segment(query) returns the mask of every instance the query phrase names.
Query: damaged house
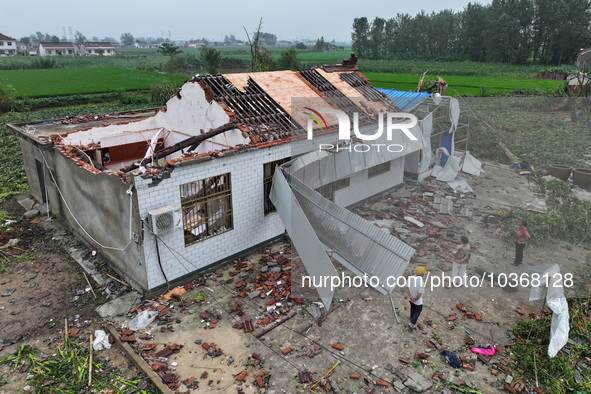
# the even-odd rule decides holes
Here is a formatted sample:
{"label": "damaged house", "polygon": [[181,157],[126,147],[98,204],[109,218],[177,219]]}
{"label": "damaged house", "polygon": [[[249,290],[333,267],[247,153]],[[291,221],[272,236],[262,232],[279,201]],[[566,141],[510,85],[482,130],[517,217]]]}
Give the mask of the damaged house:
{"label": "damaged house", "polygon": [[[188,278],[196,273],[254,250],[282,236],[287,227],[297,249],[311,241],[291,233],[311,226],[322,248],[335,249],[341,262],[349,263],[356,273],[401,274],[415,250],[362,219],[356,220],[345,208],[390,189],[401,187],[406,170],[415,176],[427,170],[431,161],[431,154],[441,142],[431,141],[434,107],[455,105],[449,98],[437,105],[427,96],[413,106],[416,122],[405,131],[382,132],[393,120],[385,114],[402,112],[388,97],[374,89],[353,64],[341,65],[305,70],[197,76],[187,81],[162,109],[105,115],[94,115],[35,124],[17,124],[9,125],[19,137],[31,194],[109,260],[118,273],[136,288],[151,292]],[[349,116],[359,134],[343,141],[340,120],[336,113]],[[300,254],[306,266],[322,252],[318,247],[304,247],[310,251]],[[394,266],[375,264],[391,254]],[[319,273],[332,272],[326,263],[317,262]],[[396,149],[374,149],[383,140],[385,147],[396,141]],[[450,138],[453,142],[454,120],[447,119]],[[368,259],[368,248],[378,251],[378,243],[380,253]],[[290,211],[293,201],[284,200],[295,197],[299,208]],[[371,141],[358,138],[363,134],[376,136]],[[335,231],[335,220],[345,226]],[[324,207],[321,213],[313,210],[320,206]]]}

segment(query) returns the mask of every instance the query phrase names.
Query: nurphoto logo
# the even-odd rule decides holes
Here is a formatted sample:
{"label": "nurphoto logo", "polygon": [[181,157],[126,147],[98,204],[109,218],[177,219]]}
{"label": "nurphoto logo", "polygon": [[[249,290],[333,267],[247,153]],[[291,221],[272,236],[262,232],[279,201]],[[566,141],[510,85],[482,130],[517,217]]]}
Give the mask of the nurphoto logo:
{"label": "nurphoto logo", "polygon": [[[308,112],[302,112],[310,117],[307,122],[307,140],[313,140],[313,133],[314,123],[319,125],[321,132],[328,128],[327,122],[322,114],[331,114],[337,117],[339,131],[338,135],[338,139],[344,141],[350,141],[353,135],[360,140],[364,141],[375,141],[382,138],[385,130],[386,134],[387,142],[400,141],[400,138],[407,138],[411,141],[418,141],[409,129],[417,125],[417,119],[415,115],[407,113],[397,112],[379,113],[377,121],[378,125],[376,132],[373,134],[362,134],[359,129],[359,113],[354,111],[352,123],[349,117],[344,111],[328,108],[322,108],[315,110],[309,107],[304,107]],[[403,144],[395,143],[362,143],[353,145],[349,144],[345,145],[323,144],[319,144],[319,150],[328,149],[345,150],[359,152],[367,152],[371,150],[379,151],[383,148],[389,152],[401,152],[404,148]]]}

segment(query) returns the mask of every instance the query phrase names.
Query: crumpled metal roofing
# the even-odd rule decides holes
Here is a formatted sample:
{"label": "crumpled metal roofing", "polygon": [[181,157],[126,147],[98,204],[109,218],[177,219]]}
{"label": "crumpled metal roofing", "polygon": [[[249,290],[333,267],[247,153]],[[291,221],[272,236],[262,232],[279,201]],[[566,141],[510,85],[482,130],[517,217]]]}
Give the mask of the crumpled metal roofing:
{"label": "crumpled metal roofing", "polygon": [[422,102],[425,98],[429,97],[429,93],[423,92],[419,92],[401,91],[394,89],[375,88],[379,91],[387,95],[393,103],[402,110],[406,110]]}
{"label": "crumpled metal roofing", "polygon": [[378,287],[388,291],[392,290],[395,286],[388,285],[388,277],[395,278],[403,274],[415,249],[362,218],[325,198],[321,195],[293,176],[288,180],[293,193],[319,239],[357,269],[371,276],[376,276],[379,280]]}

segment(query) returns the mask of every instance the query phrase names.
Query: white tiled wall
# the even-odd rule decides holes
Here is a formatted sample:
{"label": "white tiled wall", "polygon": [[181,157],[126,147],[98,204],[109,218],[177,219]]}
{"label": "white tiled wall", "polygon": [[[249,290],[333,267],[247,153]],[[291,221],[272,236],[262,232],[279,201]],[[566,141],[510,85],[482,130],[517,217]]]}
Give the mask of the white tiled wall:
{"label": "white tiled wall", "polygon": [[336,204],[346,207],[399,185],[403,182],[404,157],[390,161],[390,171],[368,178],[368,170],[364,170],[354,174],[350,178],[350,186],[346,188],[335,191],[334,198]]}
{"label": "white tiled wall", "polygon": [[[136,177],[135,182],[137,190],[140,216],[146,218],[150,210],[174,204],[180,204],[180,185],[221,174],[230,173],[231,177],[234,229],[186,247],[184,243],[183,231],[179,229],[159,235],[158,248],[163,270],[168,280],[172,281],[283,234],[284,227],[277,213],[264,216],[263,191],[263,164],[290,156],[289,143],[269,148],[236,154],[229,156],[175,168],[171,173],[171,178],[161,180],[159,184],[149,187],[153,180]],[[146,229],[144,233],[144,255],[148,280],[148,289],[152,290],[166,283],[158,262],[158,255],[156,249],[156,238]]]}

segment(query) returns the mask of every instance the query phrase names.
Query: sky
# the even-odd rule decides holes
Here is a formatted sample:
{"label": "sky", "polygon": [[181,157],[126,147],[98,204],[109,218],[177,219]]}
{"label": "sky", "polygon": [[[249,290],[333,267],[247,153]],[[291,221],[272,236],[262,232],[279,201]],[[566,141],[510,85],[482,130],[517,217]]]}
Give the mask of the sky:
{"label": "sky", "polygon": [[70,27],[74,35],[79,30],[89,41],[94,35],[100,39],[107,36],[119,40],[122,33],[129,32],[135,37],[162,37],[174,40],[185,40],[201,38],[222,41],[225,35],[234,34],[238,40],[246,40],[245,27],[251,32],[255,31],[262,16],[263,20],[262,31],[274,34],[281,40],[293,40],[316,39],[322,36],[328,41],[335,39],[340,42],[351,40],[351,28],[354,18],[365,16],[371,20],[377,16],[388,19],[399,13],[415,14],[422,10],[429,12],[450,9],[461,11],[470,0],[421,1],[377,0],[353,1],[349,0],[331,1],[296,0],[291,2],[263,0],[255,0],[251,2],[230,0],[226,1],[172,0],[100,0],[24,0],[20,1],[4,1],[0,13],[0,33],[17,39],[33,34],[38,31],[61,37],[69,37]]}

